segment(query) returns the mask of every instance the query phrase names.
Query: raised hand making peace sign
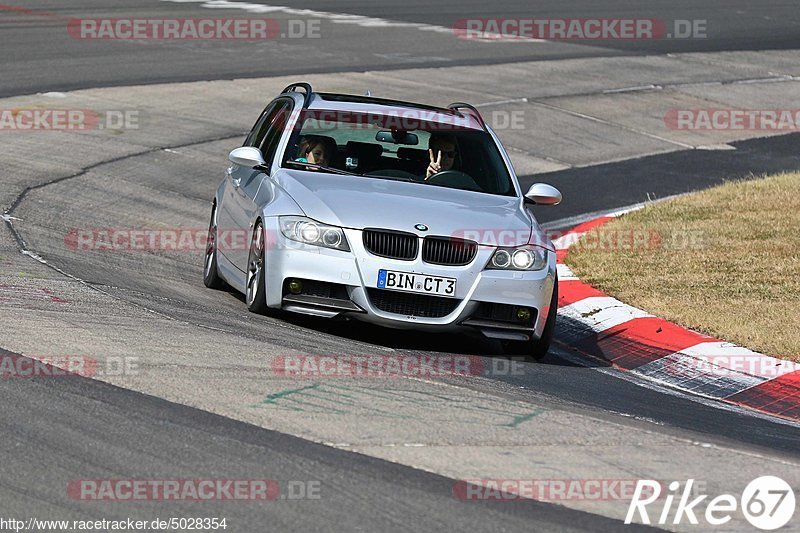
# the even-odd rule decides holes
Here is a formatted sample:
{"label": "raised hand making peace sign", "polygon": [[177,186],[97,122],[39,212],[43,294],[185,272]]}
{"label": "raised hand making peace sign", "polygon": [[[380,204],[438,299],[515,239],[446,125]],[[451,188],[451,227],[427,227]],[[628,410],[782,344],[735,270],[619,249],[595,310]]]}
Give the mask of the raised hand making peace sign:
{"label": "raised hand making peace sign", "polygon": [[441,171],[441,160],[442,154],[441,150],[438,150],[436,158],[434,158],[434,153],[432,149],[429,149],[430,162],[427,168],[426,176],[426,180],[435,174]]}
{"label": "raised hand making peace sign", "polygon": [[447,137],[440,137],[432,136],[429,143],[429,164],[426,171],[426,180],[435,174],[443,171],[452,169],[454,164],[456,153],[456,145],[454,139]]}

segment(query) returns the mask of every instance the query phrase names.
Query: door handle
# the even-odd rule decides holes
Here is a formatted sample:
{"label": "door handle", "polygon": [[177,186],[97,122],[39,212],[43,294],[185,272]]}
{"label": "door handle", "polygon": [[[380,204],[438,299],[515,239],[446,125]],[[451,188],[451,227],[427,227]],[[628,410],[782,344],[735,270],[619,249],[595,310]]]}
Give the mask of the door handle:
{"label": "door handle", "polygon": [[232,178],[232,185],[236,188],[238,189],[240,187],[241,179],[239,178]]}

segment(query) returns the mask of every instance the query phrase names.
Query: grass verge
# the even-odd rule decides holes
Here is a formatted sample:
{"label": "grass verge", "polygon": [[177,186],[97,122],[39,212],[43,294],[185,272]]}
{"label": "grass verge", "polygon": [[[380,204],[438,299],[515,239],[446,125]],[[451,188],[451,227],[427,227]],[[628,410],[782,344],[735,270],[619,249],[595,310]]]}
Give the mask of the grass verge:
{"label": "grass verge", "polygon": [[653,204],[608,223],[578,242],[569,252],[566,262],[581,279],[626,303],[691,329],[777,357],[800,361],[800,173],[789,173],[752,180],[731,182],[669,201]]}

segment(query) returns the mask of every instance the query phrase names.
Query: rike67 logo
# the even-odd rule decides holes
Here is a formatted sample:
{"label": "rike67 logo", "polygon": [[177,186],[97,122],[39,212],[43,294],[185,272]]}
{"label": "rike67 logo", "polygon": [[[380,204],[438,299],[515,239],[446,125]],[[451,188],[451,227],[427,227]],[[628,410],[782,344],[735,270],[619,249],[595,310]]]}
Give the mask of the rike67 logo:
{"label": "rike67 logo", "polygon": [[[762,476],[751,481],[743,491],[739,500],[732,494],[721,494],[708,501],[705,506],[705,512],[700,515],[709,526],[721,526],[729,523],[738,508],[749,523],[757,529],[770,531],[778,529],[789,523],[795,511],[796,499],[792,487],[783,479],[773,476]],[[661,483],[653,480],[638,480],[633,497],[625,518],[625,524],[631,524],[638,511],[640,523],[651,524],[651,518],[648,511],[657,511],[653,523],[664,525],[670,523],[674,525],[683,524],[684,520],[693,525],[699,524],[697,507],[710,496],[702,494],[692,500],[694,479],[688,479],[681,491],[681,482],[674,481],[669,484],[667,495],[662,495]],[[648,506],[658,501],[653,507],[661,507],[660,511],[652,508],[648,510]],[[673,503],[677,498],[678,502],[673,512]]]}

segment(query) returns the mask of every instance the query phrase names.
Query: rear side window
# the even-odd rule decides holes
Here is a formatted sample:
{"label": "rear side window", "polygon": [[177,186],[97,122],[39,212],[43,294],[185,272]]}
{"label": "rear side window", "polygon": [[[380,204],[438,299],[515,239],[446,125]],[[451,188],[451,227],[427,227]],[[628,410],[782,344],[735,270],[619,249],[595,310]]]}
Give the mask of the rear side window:
{"label": "rear side window", "polygon": [[292,109],[292,104],[290,100],[284,99],[283,101],[279,101],[268,117],[265,123],[266,126],[264,134],[259,146],[266,162],[271,163],[286,127],[290,117]]}
{"label": "rear side window", "polygon": [[264,110],[246,138],[243,146],[254,147],[259,147],[266,133],[271,115],[278,102],[271,102]]}
{"label": "rear side window", "polygon": [[293,103],[291,99],[285,98],[281,98],[272,102],[266,107],[246,138],[243,146],[249,146],[261,149],[263,155],[266,162],[270,163],[274,155],[291,113]]}

